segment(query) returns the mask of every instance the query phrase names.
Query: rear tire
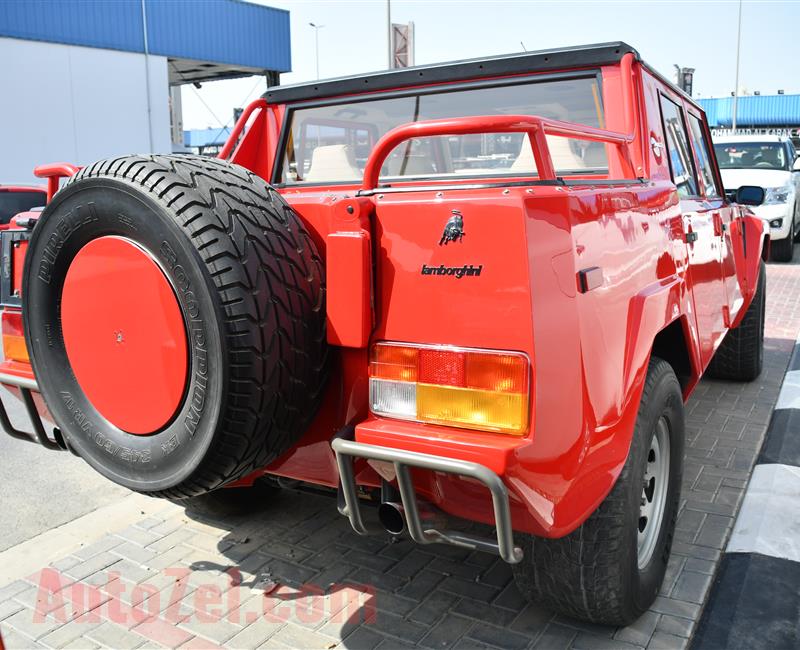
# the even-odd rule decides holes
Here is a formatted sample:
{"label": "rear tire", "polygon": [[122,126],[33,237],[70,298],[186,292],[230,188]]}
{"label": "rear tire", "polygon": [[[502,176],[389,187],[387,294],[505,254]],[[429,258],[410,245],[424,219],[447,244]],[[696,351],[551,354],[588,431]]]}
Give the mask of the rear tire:
{"label": "rear tire", "polygon": [[[277,192],[248,170],[221,160],[197,156],[132,156],[98,162],[80,171],[48,204],[33,232],[24,266],[24,319],[26,340],[42,393],[69,446],[98,471],[121,485],[157,496],[186,498],[214,490],[264,467],[287,450],[302,436],[320,404],[327,371],[323,264],[312,239],[300,219]],[[125,241],[148,255],[172,287],[168,303],[185,329],[187,352],[181,364],[168,364],[156,339],[146,355],[152,369],[141,379],[124,364],[108,372],[103,359],[93,360],[90,352],[70,358],[62,324],[62,299],[67,275],[77,255],[102,237]],[[108,375],[111,397],[129,413],[149,407],[141,398],[152,379],[165,368],[180,368],[184,389],[176,395],[175,408],[163,423],[141,432],[128,427],[86,396],[93,393],[76,379],[76,362],[101,369],[98,376]],[[136,291],[136,276],[119,276],[131,282],[117,282],[101,295],[79,294],[77,301],[86,323],[95,325],[126,292]],[[121,273],[122,263],[112,258],[108,262],[109,278]],[[127,344],[127,332],[120,330],[116,342]],[[87,277],[102,277],[102,267]],[[147,327],[147,313],[137,319]]]}
{"label": "rear tire", "polygon": [[766,280],[766,265],[761,262],[756,291],[744,317],[738,327],[728,331],[713,357],[706,373],[712,378],[736,381],[753,381],[759,376],[763,368]]}
{"label": "rear tire", "polygon": [[[678,509],[683,462],[684,434],[684,412],[681,389],[672,367],[663,360],[653,357],[650,362],[627,461],[613,489],[596,511],[575,531],[559,540],[527,536],[523,541],[524,559],[514,569],[517,586],[523,595],[565,615],[599,624],[628,625],[648,609],[660,589],[668,561]],[[653,469],[657,465],[664,471],[660,474]]]}

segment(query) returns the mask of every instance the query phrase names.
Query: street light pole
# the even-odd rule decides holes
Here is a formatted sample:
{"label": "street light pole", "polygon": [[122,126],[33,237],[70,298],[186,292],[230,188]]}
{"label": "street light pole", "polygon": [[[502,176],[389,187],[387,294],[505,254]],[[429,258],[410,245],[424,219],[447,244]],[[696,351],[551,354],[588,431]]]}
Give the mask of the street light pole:
{"label": "street light pole", "polygon": [[388,69],[393,69],[394,55],[392,48],[392,33],[391,10],[391,0],[387,0],[386,5],[387,40],[387,46],[388,60],[387,58]]}
{"label": "street light pole", "polygon": [[312,22],[307,23],[314,28],[315,32],[315,48],[316,70],[316,78],[318,81],[320,77],[319,68],[319,49],[318,36],[319,30],[325,26],[323,25],[318,25]]}
{"label": "street light pole", "polygon": [[736,131],[737,125],[738,97],[739,79],[740,52],[741,34],[742,4],[742,0],[739,0],[738,15],[737,41],[736,54],[736,61],[735,82],[732,117],[732,130]]}

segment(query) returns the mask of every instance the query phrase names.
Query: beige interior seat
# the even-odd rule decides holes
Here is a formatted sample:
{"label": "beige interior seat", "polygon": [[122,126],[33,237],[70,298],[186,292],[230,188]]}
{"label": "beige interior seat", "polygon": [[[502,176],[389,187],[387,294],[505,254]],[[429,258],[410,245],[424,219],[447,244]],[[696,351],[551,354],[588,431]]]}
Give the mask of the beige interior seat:
{"label": "beige interior seat", "polygon": [[422,141],[429,146],[421,146],[419,140],[412,140],[404,147],[399,147],[391,157],[387,158],[382,171],[382,175],[389,176],[427,176],[438,173],[428,152],[432,149],[429,142]]}
{"label": "beige interior seat", "polygon": [[[408,176],[416,176],[434,174],[436,170],[432,162],[428,159],[422,156],[416,156],[412,155],[407,159],[403,175]],[[402,161],[401,161],[395,174],[400,175],[400,168],[402,165]]]}
{"label": "beige interior seat", "polygon": [[603,169],[608,168],[608,159],[605,145],[597,143],[591,143],[584,152],[583,159],[583,166],[590,169]]}
{"label": "beige interior seat", "polygon": [[357,168],[353,151],[349,145],[337,144],[317,147],[313,150],[310,167],[304,178],[305,182],[359,181],[362,175],[361,171]]}
{"label": "beige interior seat", "polygon": [[[558,170],[570,170],[583,169],[587,166],[584,161],[571,150],[569,139],[557,136],[546,136],[554,168]],[[510,167],[510,171],[521,172],[536,172],[536,167],[529,137],[526,132],[523,139],[519,155]]]}

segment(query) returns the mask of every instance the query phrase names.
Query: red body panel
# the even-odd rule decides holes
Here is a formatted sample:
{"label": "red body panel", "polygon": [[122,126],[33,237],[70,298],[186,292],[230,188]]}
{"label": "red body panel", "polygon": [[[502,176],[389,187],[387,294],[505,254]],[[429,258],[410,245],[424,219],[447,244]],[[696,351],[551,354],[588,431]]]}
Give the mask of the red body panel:
{"label": "red body panel", "polygon": [[329,344],[347,347],[362,348],[367,346],[373,323],[371,310],[372,280],[372,244],[369,217],[370,202],[365,200],[348,199],[340,201],[333,206],[334,217],[331,231],[327,237],[327,259],[330,263],[326,264],[327,314],[327,336]]}
{"label": "red body panel", "polygon": [[[16,192],[28,193],[34,192],[40,194],[42,198],[42,205],[47,201],[47,190],[45,187],[32,185],[31,186],[15,185],[0,185],[0,203],[2,203],[2,193],[18,193]],[[0,223],[0,231],[10,229],[15,227],[13,217],[6,223]]]}
{"label": "red body panel", "polygon": [[[626,55],[619,65],[601,67],[604,130],[530,116],[458,119],[406,125],[390,132],[373,147],[360,188],[376,188],[383,158],[403,139],[425,135],[511,131],[528,132],[540,177],[551,184],[524,183],[525,177],[496,181],[471,189],[469,179],[400,183],[355,197],[359,184],[283,187],[280,191],[304,221],[327,263],[329,340],[334,346],[334,368],[320,412],[300,442],[284,456],[241,483],[267,472],[335,488],[339,479],[330,440],[337,431],[354,426],[356,441],[479,462],[501,476],[509,490],[514,528],[553,538],[569,533],[581,524],[609,493],[627,457],[647,367],[655,343],[667,327],[677,328],[685,343],[674,353],[685,356],[688,369],[681,379],[685,397],[691,393],[727,330],[739,323],[754,294],[764,238],[762,222],[721,198],[681,199],[672,180],[668,157],[658,152],[665,139],[659,104],[662,95],[702,119],[700,110]],[[523,436],[512,436],[370,416],[368,405],[368,343],[382,340],[518,351],[529,357],[532,371],[529,427]],[[278,156],[279,129],[288,108],[257,101],[246,110],[222,153],[270,181]],[[420,495],[451,514],[492,524],[490,494],[479,485],[447,475],[416,471],[415,486]],[[575,176],[569,184],[556,181],[545,135],[559,133],[607,143],[608,176]],[[438,246],[444,225],[454,210],[464,216],[464,235],[457,245]],[[462,277],[425,274],[422,268],[481,266],[480,275]],[[358,461],[356,478],[361,485],[380,486],[382,475],[365,461]]]}

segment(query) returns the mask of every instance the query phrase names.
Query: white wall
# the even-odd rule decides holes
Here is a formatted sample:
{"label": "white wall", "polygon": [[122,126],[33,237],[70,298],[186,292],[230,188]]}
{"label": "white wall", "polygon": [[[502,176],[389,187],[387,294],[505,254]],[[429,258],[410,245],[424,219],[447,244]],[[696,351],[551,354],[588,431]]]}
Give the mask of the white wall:
{"label": "white wall", "polygon": [[62,161],[82,165],[104,158],[132,153],[171,152],[167,58],[155,56],[148,57],[151,111],[149,135],[146,83],[145,57],[140,54],[5,38],[0,38],[0,183],[36,181],[31,169],[39,164]]}

